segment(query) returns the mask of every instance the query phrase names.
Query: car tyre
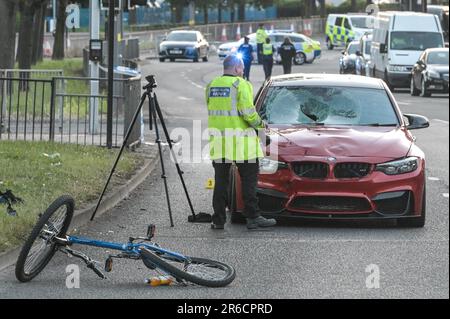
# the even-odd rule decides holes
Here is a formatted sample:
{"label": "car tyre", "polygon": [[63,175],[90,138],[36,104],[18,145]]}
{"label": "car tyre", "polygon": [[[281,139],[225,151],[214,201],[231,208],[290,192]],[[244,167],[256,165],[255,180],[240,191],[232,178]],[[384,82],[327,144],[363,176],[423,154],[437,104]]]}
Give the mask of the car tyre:
{"label": "car tyre", "polygon": [[414,80],[414,79],[413,75],[411,78],[410,85],[410,92],[411,96],[418,96],[420,93],[420,91],[416,88]]}
{"label": "car tyre", "polygon": [[425,187],[423,195],[422,213],[420,217],[415,217],[404,219],[398,219],[396,224],[400,227],[415,228],[421,228],[425,226],[426,218],[426,187]]}
{"label": "car tyre", "polygon": [[165,63],[165,59],[164,58],[160,58],[159,61],[163,63],[164,61]]}
{"label": "car tyre", "polygon": [[172,58],[171,57],[170,62],[175,62],[175,60],[176,59]]}
{"label": "car tyre", "polygon": [[306,61],[306,55],[304,53],[300,52],[295,56],[294,61],[295,65],[303,65]]}
{"label": "car tyre", "polygon": [[420,96],[423,97],[430,97],[431,95],[431,94],[428,90],[426,86],[426,82],[424,78],[422,76],[421,85],[421,89]]}

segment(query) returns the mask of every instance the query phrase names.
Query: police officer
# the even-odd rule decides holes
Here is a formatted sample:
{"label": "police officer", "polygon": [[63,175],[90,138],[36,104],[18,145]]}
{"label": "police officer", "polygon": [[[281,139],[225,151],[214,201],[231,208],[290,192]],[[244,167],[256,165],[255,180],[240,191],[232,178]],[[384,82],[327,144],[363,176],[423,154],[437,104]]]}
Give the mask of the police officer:
{"label": "police officer", "polygon": [[266,38],[266,42],[263,46],[263,64],[265,76],[266,80],[270,78],[272,74],[273,64],[273,57],[275,50],[275,49],[271,43],[271,42],[270,38]]}
{"label": "police officer", "polygon": [[264,46],[266,40],[268,37],[266,30],[264,28],[264,24],[260,24],[258,29],[256,33],[257,50],[258,64],[263,64],[263,44]]}
{"label": "police officer", "polygon": [[253,102],[253,87],[249,82],[242,78],[244,69],[243,61],[234,54],[224,59],[224,75],[214,79],[206,88],[206,99],[208,107],[208,119],[210,155],[215,172],[215,185],[213,197],[213,207],[214,211],[211,228],[216,229],[223,229],[226,219],[227,196],[230,170],[232,163],[236,163],[241,178],[243,199],[245,206],[244,215],[247,221],[247,229],[254,229],[273,226],[277,223],[274,219],[266,219],[260,215],[256,191],[259,169],[259,158],[264,157],[258,136],[255,129],[263,129],[265,125],[256,111]]}
{"label": "police officer", "polygon": [[253,47],[249,42],[250,39],[247,37],[244,38],[244,43],[239,47],[238,52],[242,57],[244,64],[244,79],[249,80],[251,66],[253,59]]}
{"label": "police officer", "polygon": [[296,55],[296,49],[294,45],[291,41],[289,37],[285,37],[283,44],[278,48],[278,53],[279,53],[281,57],[281,61],[283,66],[284,74],[291,74],[292,70],[292,66],[293,60]]}

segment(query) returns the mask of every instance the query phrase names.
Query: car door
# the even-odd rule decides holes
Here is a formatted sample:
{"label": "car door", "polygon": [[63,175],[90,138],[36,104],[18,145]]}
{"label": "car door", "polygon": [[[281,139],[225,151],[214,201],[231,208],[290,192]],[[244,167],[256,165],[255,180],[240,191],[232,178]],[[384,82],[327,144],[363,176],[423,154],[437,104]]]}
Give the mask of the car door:
{"label": "car door", "polygon": [[[333,40],[334,44],[339,45],[342,43],[343,39],[343,34],[342,36],[344,18],[339,16],[340,17],[336,17],[335,24],[333,32]],[[345,35],[345,32],[344,33]]]}
{"label": "car door", "polygon": [[344,45],[346,45],[347,42],[352,40],[354,39],[349,39],[350,31],[352,31],[352,29],[349,18],[344,18],[343,25],[344,35],[342,40]]}

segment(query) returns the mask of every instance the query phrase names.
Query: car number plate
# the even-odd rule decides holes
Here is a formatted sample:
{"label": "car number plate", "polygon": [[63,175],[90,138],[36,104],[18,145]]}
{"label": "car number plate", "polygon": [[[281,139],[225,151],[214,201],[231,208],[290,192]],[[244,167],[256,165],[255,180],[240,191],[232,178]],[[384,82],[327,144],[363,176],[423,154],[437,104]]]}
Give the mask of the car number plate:
{"label": "car number plate", "polygon": [[182,54],[182,50],[170,50],[170,53],[173,54]]}

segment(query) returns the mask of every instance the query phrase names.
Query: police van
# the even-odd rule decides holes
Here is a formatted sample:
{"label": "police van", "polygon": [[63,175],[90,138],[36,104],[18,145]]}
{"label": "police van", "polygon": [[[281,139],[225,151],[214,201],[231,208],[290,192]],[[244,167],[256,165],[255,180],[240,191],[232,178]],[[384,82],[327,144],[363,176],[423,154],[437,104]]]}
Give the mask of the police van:
{"label": "police van", "polygon": [[370,68],[371,76],[381,78],[387,83],[391,90],[397,87],[409,87],[411,71],[423,51],[429,48],[440,48],[444,47],[444,39],[441,25],[436,15],[423,13],[411,12],[396,12],[383,12],[379,13],[375,22],[376,27],[373,32]]}
{"label": "police van", "polygon": [[336,46],[345,46],[353,40],[358,40],[366,33],[372,31],[373,25],[374,17],[366,14],[330,14],[327,19],[326,28],[326,39],[327,47],[330,51]]}

